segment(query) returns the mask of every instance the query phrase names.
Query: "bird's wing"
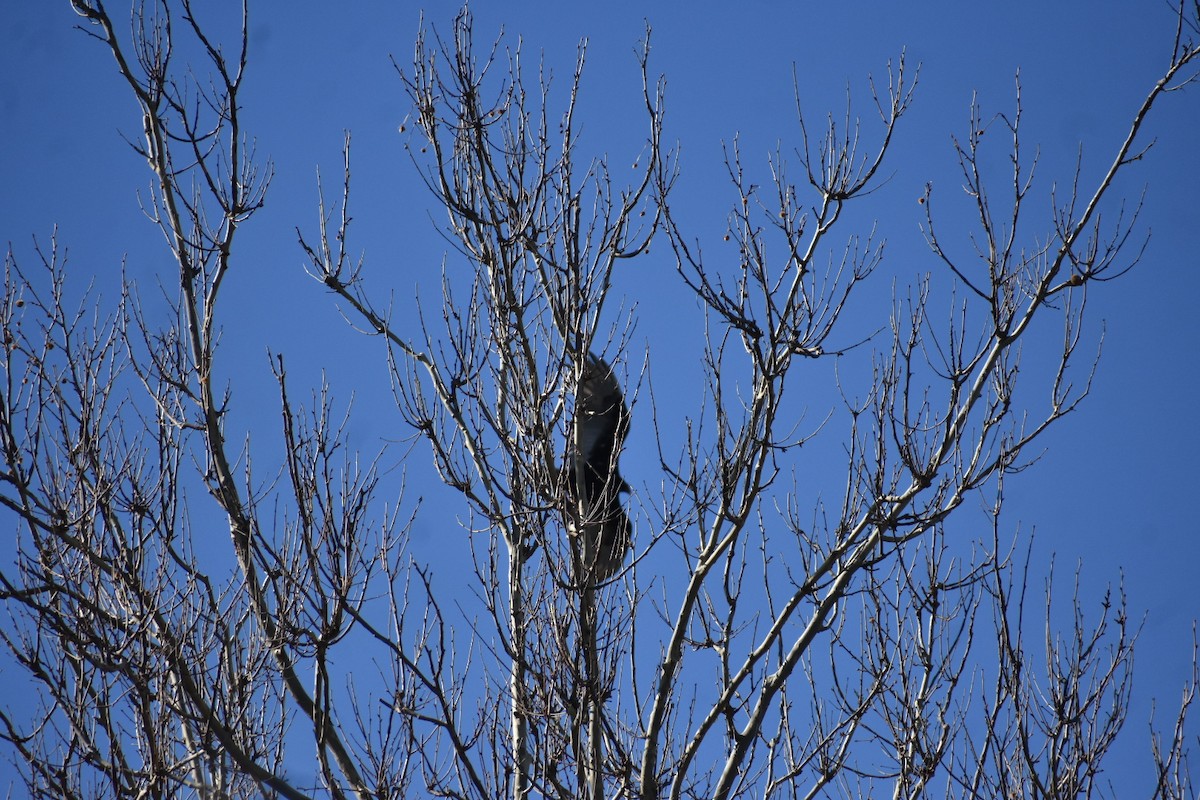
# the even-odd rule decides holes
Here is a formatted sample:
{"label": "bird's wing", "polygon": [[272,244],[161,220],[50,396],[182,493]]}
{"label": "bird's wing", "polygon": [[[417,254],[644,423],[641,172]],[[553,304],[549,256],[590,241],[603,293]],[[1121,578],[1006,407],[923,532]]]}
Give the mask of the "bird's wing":
{"label": "bird's wing", "polygon": [[600,358],[592,357],[586,366],[577,397],[576,410],[578,417],[576,451],[591,475],[602,483],[607,482],[610,475],[617,475],[616,460],[620,453],[629,427],[629,413],[618,382],[610,366]]}

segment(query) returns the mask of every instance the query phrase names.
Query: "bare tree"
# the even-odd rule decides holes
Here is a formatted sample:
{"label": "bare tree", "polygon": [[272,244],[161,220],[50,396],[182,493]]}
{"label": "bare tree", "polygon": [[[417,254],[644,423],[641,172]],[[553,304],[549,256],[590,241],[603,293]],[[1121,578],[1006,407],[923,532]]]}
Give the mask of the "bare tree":
{"label": "bare tree", "polygon": [[[736,142],[726,152],[733,202],[723,239],[737,249],[733,268],[715,267],[670,202],[681,162],[664,144],[664,85],[651,76],[649,30],[639,54],[645,148],[627,185],[579,144],[583,48],[561,99],[542,70],[531,86],[523,51],[501,40],[479,52],[469,12],[459,13],[445,36],[421,34],[412,64],[396,67],[413,109],[413,159],[439,209],[452,252],[438,314],[422,315],[414,338],[351,245],[351,157],[348,137],[340,200],[321,197],[318,228],[298,235],[310,272],[365,334],[384,340],[398,414],[428,446],[436,476],[462,498],[457,517],[472,554],[473,595],[453,598],[433,568],[410,560],[405,543],[416,504],[392,501],[377,460],[349,452],[339,411],[321,386],[307,407],[292,400],[283,355],[271,362],[279,392],[281,463],[257,468],[230,422],[231,394],[218,385],[220,301],[242,228],[263,205],[271,173],[242,126],[240,94],[249,53],[243,5],[240,36],[220,43],[188,0],[137,3],[130,36],[121,36],[103,0],[71,0],[84,29],[108,48],[142,113],[144,140],[133,142],[155,179],[143,209],[161,231],[177,268],[164,316],[128,283],[116,307],[67,301],[68,261],[55,240],[28,259],[6,255],[0,501],[21,520],[17,562],[0,570],[7,615],[0,636],[41,693],[35,719],[0,710],[0,731],[32,797],[401,797],[419,793],[457,798],[822,796],[1079,797],[1105,794],[1099,766],[1127,719],[1135,629],[1119,592],[1057,629],[1050,588],[1033,587],[1002,515],[1006,476],[1030,465],[1029,445],[1088,396],[1095,359],[1082,351],[1087,294],[1130,269],[1137,212],[1102,222],[1115,177],[1146,154],[1141,129],[1161,98],[1194,82],[1200,57],[1200,7],[1181,2],[1168,67],[1131,118],[1128,135],[1093,188],[1077,172],[1039,240],[1025,216],[1033,166],[1022,148],[1020,91],[1011,114],[974,113],[956,151],[975,216],[975,251],[960,255],[940,234],[932,188],[922,198],[927,243],[946,269],[897,295],[891,320],[878,331],[856,329],[842,316],[848,300],[884,259],[883,243],[844,228],[843,210],[871,195],[917,82],[902,56],[870,91],[870,119],[832,117],[819,130],[799,108],[798,166],[776,155],[766,181],[745,168]],[[707,387],[673,451],[648,378],[630,363],[632,315],[611,290],[616,265],[642,256],[655,238],[672,252],[680,280],[707,309],[708,337],[697,349]],[[792,398],[808,365],[829,360],[870,370],[868,391],[846,387],[828,422],[807,429]],[[1154,798],[1194,797],[1185,724],[1197,682],[1194,674],[1170,729],[1152,732]],[[829,508],[788,478],[797,451],[816,436],[834,436],[845,420],[843,496]],[[658,433],[662,482],[630,488],[617,466],[630,425]],[[972,500],[986,500],[991,533],[969,551],[948,541],[946,523]],[[1020,370],[1023,345],[1049,327],[1062,338],[1048,371]],[[1008,176],[986,174],[982,154],[999,139],[1012,157]],[[1026,625],[1030,589],[1045,598],[1046,624]],[[674,565],[663,577],[638,570],[649,553]],[[316,777],[288,774],[297,758],[312,758]]]}

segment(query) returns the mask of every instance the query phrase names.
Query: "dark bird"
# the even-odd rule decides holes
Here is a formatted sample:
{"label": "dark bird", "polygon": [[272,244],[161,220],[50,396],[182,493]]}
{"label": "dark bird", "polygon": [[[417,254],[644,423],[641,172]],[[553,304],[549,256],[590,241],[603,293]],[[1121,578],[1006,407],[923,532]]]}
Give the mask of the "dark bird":
{"label": "dark bird", "polygon": [[620,386],[610,366],[600,358],[590,355],[583,371],[577,394],[575,427],[564,467],[563,487],[573,507],[567,510],[568,530],[572,537],[583,580],[589,583],[604,582],[618,572],[631,546],[632,526],[621,504],[620,494],[631,490],[619,473],[618,461],[629,427],[629,411],[624,401]]}

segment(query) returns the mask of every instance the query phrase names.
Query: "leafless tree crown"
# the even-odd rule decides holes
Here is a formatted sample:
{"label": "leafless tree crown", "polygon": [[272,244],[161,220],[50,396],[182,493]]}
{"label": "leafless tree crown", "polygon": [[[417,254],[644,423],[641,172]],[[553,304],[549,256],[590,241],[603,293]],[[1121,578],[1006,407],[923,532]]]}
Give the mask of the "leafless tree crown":
{"label": "leafless tree crown", "polygon": [[[243,5],[241,36],[218,42],[193,0],[136,2],[128,34],[102,0],[72,0],[81,28],[107,48],[142,112],[141,138],[129,138],[154,178],[142,210],[159,229],[177,268],[153,307],[128,283],[116,305],[68,302],[69,263],[57,240],[4,259],[0,502],[20,520],[16,562],[0,568],[4,644],[39,692],[35,717],[0,709],[0,733],[31,797],[588,797],[1088,797],[1106,792],[1099,765],[1127,718],[1136,630],[1116,589],[1089,615],[1077,591],[1068,627],[1058,627],[1053,595],[1032,584],[1001,513],[1006,477],[1030,464],[1029,445],[1088,396],[1096,354],[1083,344],[1088,294],[1134,265],[1137,213],[1102,218],[1116,176],[1145,155],[1151,107],[1197,78],[1200,6],[1181,3],[1170,57],[1097,184],[1055,196],[1049,235],[1031,242],[1026,208],[1035,162],[1022,147],[1020,91],[1011,112],[987,117],[977,107],[955,148],[974,217],[974,252],[959,253],[938,226],[932,187],[921,198],[927,244],[944,269],[897,293],[890,320],[859,330],[845,318],[848,301],[884,260],[883,242],[848,229],[842,213],[879,189],[893,136],[910,106],[918,77],[902,55],[870,89],[867,119],[798,115],[797,164],[775,157],[766,178],[744,164],[736,141],[725,153],[732,198],[720,267],[671,201],[682,161],[664,142],[664,84],[651,76],[649,32],[638,53],[643,151],[631,172],[580,151],[584,49],[561,92],[505,38],[481,50],[466,10],[441,35],[423,30],[398,76],[412,106],[407,144],[465,280],[446,271],[437,310],[401,307],[352,248],[350,137],[338,200],[321,193],[316,229],[297,228],[308,270],[356,327],[385,344],[397,416],[427,447],[437,478],[462,500],[452,518],[471,548],[471,590],[448,585],[406,550],[416,505],[401,499],[379,463],[349,451],[342,416],[324,386],[297,403],[282,354],[274,357],[282,464],[253,465],[228,414],[236,397],[219,384],[221,296],[245,227],[264,204],[272,172],[243,126],[240,99],[249,52]],[[707,337],[685,356],[703,364],[704,395],[691,410],[661,407],[652,376],[629,351],[635,315],[613,292],[614,269],[645,254],[652,241],[670,253],[681,283],[706,311]],[[1152,797],[1195,797],[1184,725],[1197,685],[1193,675],[1171,726],[1153,732]],[[809,428],[793,398],[814,361],[865,367],[868,391],[839,386],[844,403]],[[793,478],[798,452],[815,437],[844,435],[841,497],[823,504]],[[627,483],[618,461],[630,430],[657,441],[660,475]],[[946,539],[948,517],[984,498],[991,529],[970,552]],[[1020,371],[1023,344],[1058,329],[1050,371]],[[1003,140],[1012,172],[986,174],[982,154]],[[1045,596],[1045,620],[1027,620]]]}

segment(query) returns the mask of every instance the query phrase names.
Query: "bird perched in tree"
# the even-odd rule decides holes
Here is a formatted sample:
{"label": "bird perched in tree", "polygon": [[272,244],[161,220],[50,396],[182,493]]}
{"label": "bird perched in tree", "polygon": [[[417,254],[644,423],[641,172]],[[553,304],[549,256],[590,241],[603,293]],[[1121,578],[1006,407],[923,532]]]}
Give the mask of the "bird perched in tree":
{"label": "bird perched in tree", "polygon": [[604,360],[589,354],[578,389],[575,407],[575,425],[564,468],[563,484],[565,492],[573,507],[567,510],[568,530],[573,539],[582,578],[589,583],[603,582],[615,575],[622,565],[631,546],[632,526],[620,502],[620,494],[631,490],[619,473],[618,461],[629,427],[629,411],[624,401],[620,386],[611,368]]}

